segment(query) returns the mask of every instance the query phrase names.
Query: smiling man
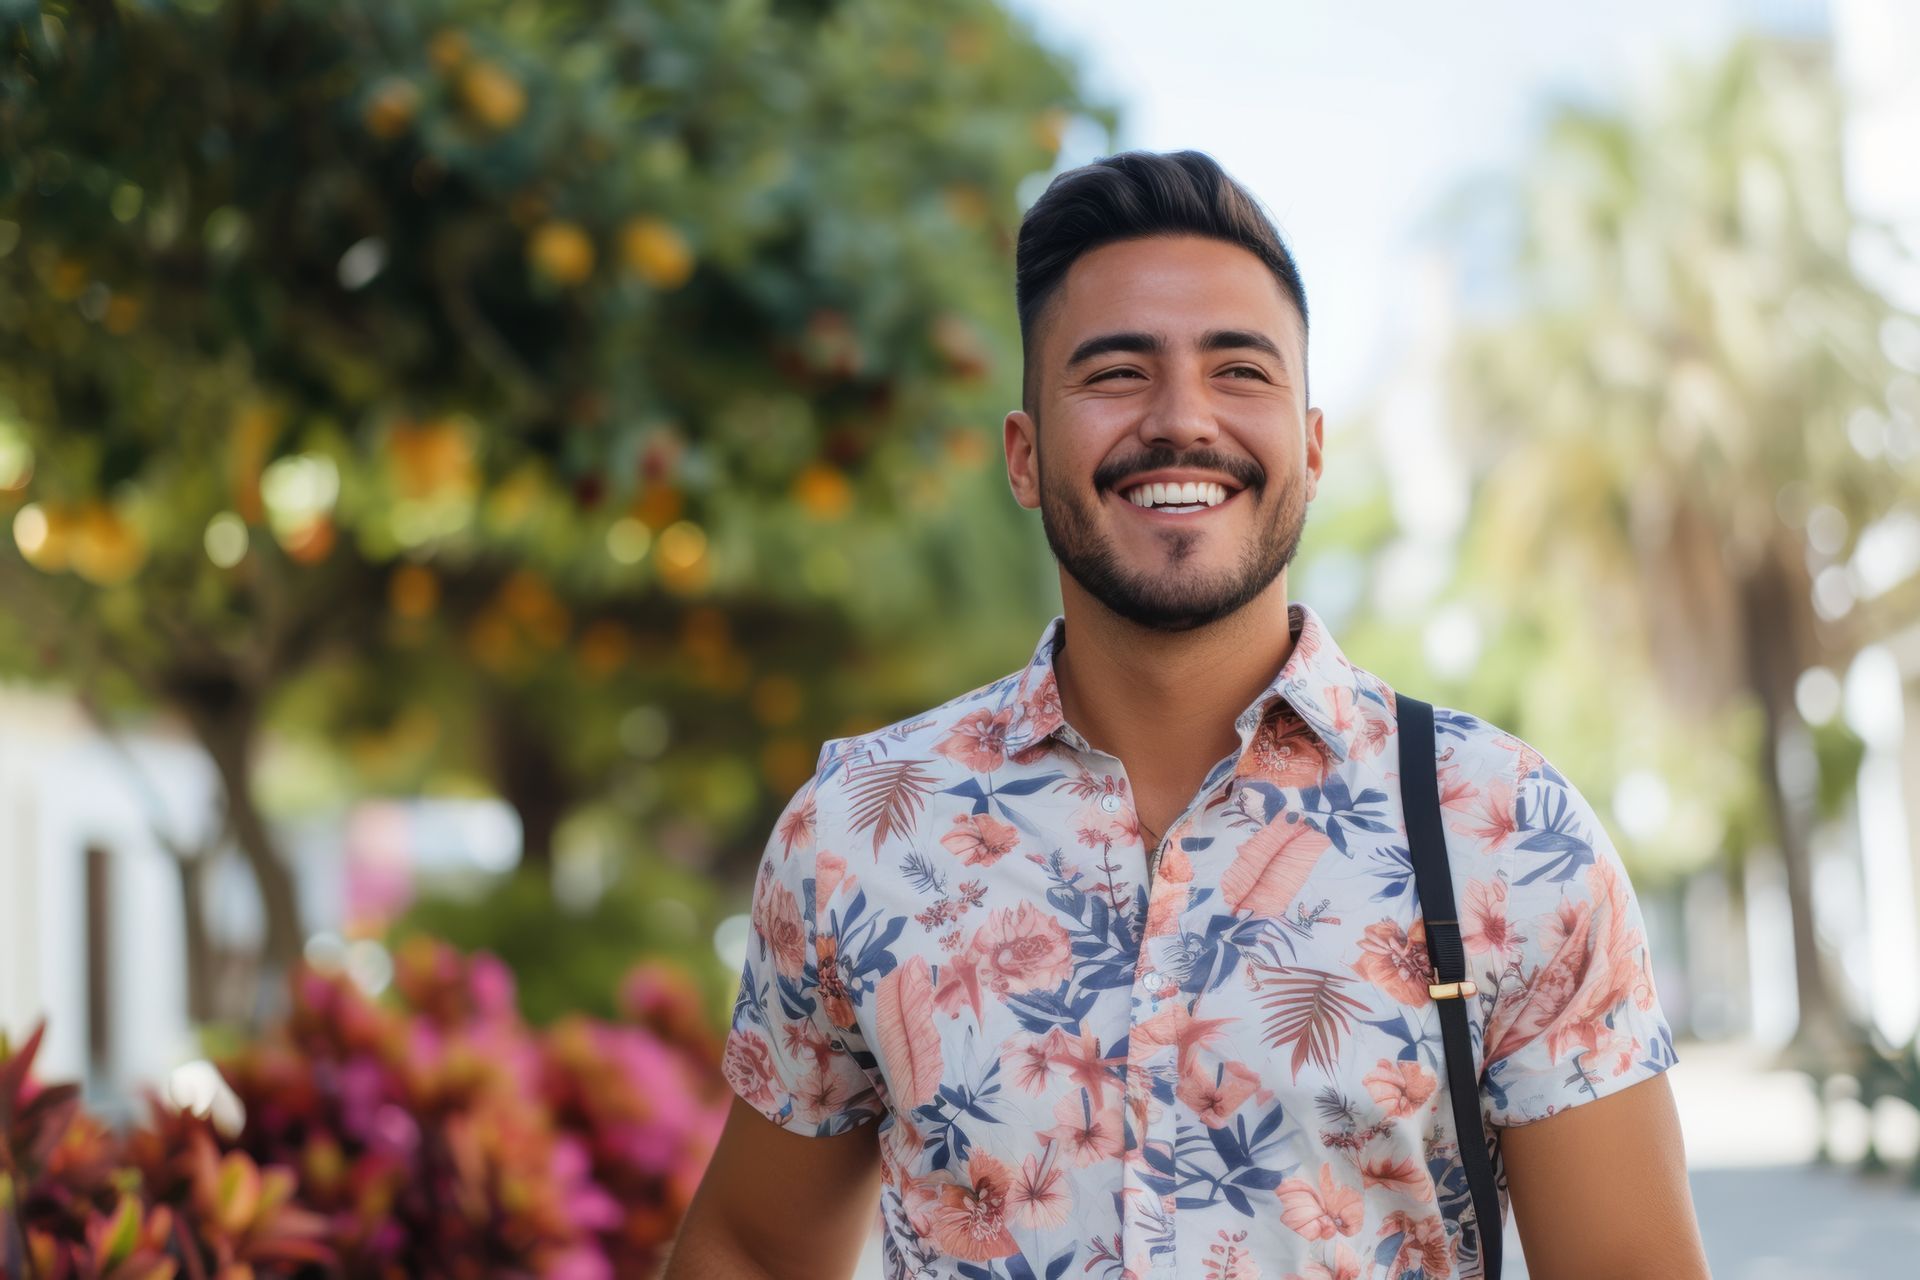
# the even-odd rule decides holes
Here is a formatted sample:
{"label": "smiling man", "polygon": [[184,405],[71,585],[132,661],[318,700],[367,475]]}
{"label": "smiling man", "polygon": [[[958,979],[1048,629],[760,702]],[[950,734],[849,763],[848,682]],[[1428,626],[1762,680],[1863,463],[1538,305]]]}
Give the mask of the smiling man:
{"label": "smiling man", "polygon": [[[1462,710],[1424,709],[1345,657],[1312,607],[1287,600],[1287,574],[1324,466],[1322,414],[1307,399],[1307,302],[1294,261],[1257,203],[1203,154],[1122,154],[1059,176],[1026,216],[1019,241],[1017,294],[1026,355],[1023,406],[1005,419],[1007,475],[1016,500],[1037,510],[1059,567],[1063,606],[1022,669],[906,722],[823,746],[815,776],[790,801],[763,856],[725,1070],[738,1099],[669,1266],[668,1277],[846,1277],[879,1208],[888,1277],[1342,1280],[1492,1276],[1509,1197],[1534,1280],[1705,1277],[1666,1069],[1676,1059],[1654,986],[1639,907],[1615,849],[1586,799],[1533,747]],[[1423,909],[1436,864],[1459,908]]]}

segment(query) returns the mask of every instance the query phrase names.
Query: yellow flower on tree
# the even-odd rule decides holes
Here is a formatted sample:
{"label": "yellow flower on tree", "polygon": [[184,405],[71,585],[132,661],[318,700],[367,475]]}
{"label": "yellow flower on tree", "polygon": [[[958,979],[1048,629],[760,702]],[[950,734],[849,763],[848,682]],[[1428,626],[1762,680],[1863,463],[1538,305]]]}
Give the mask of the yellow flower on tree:
{"label": "yellow flower on tree", "polygon": [[621,253],[626,266],[650,285],[660,289],[677,289],[691,277],[695,257],[685,238],[670,224],[655,218],[636,218],[627,223],[621,233]]}
{"label": "yellow flower on tree", "polygon": [[545,223],[535,231],[529,244],[528,254],[536,270],[546,278],[562,285],[578,285],[590,277],[596,259],[592,240],[582,228],[574,223],[556,220]]}
{"label": "yellow flower on tree", "polygon": [[478,61],[469,65],[462,71],[459,82],[459,98],[464,108],[477,122],[490,129],[500,131],[510,128],[520,120],[526,108],[526,92],[519,82],[510,72],[492,62]]}

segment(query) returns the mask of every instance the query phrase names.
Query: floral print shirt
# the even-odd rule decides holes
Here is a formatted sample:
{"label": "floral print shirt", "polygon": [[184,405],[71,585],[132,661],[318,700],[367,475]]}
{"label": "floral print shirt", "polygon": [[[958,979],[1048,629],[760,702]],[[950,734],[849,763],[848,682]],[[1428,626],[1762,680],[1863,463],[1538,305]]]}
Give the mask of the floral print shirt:
{"label": "floral print shirt", "polygon": [[[1271,683],[1236,720],[1240,749],[1220,760],[1165,835],[1153,875],[1122,761],[1093,747],[1063,718],[1052,664],[1065,619],[1052,620],[1025,669],[895,726],[824,744],[815,773],[778,820],[757,875],[749,947],[723,1061],[732,1089],[770,1120],[798,1134],[828,1136],[877,1120],[887,1276],[1017,1280],[1096,1276],[1117,1280],[1433,1280],[1481,1275],[1479,1239],[1443,1072],[1442,1038],[1401,809],[1393,689],[1346,659],[1311,607],[1292,604],[1293,649]],[[1486,1123],[1517,1126],[1620,1090],[1675,1063],[1671,1033],[1656,997],[1639,906],[1612,843],[1585,797],[1526,742],[1464,712],[1436,707],[1437,764],[1451,870],[1475,996],[1468,1009]]]}

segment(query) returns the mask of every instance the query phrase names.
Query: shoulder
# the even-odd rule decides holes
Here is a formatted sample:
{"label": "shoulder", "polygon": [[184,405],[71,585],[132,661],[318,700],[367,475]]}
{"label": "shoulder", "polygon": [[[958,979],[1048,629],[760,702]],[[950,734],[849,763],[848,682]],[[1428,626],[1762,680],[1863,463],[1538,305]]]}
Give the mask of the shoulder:
{"label": "shoulder", "polygon": [[996,715],[1010,717],[1014,709],[1014,698],[1022,673],[1016,671],[953,697],[936,706],[860,734],[826,740],[821,749],[817,770],[823,782],[847,767],[882,758],[903,758],[930,753],[962,724],[991,721]]}
{"label": "shoulder", "polygon": [[1581,790],[1542,750],[1513,732],[1468,712],[1435,706],[1436,750],[1441,804],[1455,857],[1466,856],[1477,864],[1496,857],[1517,885],[1541,881],[1561,885],[1602,861],[1618,870],[1619,855],[1596,807]]}
{"label": "shoulder", "polygon": [[1438,766],[1480,784],[1499,781],[1516,787],[1539,776],[1563,780],[1540,750],[1517,734],[1474,713],[1436,704],[1434,708],[1434,725]]}
{"label": "shoulder", "polygon": [[957,695],[938,705],[862,733],[824,741],[807,791],[816,805],[829,807],[843,802],[850,790],[858,789],[876,777],[898,776],[909,787],[920,781],[932,786],[956,765],[949,755],[952,737],[963,729],[1004,732],[1013,711],[1013,697],[1022,673],[1015,672]]}

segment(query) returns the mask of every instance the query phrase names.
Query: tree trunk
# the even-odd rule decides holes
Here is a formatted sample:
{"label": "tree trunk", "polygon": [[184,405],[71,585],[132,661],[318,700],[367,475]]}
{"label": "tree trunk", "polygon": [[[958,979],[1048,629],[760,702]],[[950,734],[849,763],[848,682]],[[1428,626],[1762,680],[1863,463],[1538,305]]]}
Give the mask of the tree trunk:
{"label": "tree trunk", "polygon": [[251,873],[260,897],[264,923],[260,974],[253,1003],[253,1016],[258,1023],[270,1020],[285,1009],[288,979],[303,950],[304,938],[294,881],[252,792],[251,759],[256,722],[254,705],[242,702],[215,712],[202,707],[190,708],[196,729],[221,778],[228,807],[229,829]]}
{"label": "tree trunk", "polygon": [[1848,1029],[1852,1021],[1831,978],[1825,955],[1818,942],[1813,897],[1811,855],[1806,830],[1795,802],[1783,786],[1778,758],[1781,742],[1780,709],[1765,700],[1762,740],[1765,794],[1784,869],[1790,907],[1799,1023],[1790,1049],[1816,1063],[1837,1066],[1851,1038]]}
{"label": "tree trunk", "polygon": [[1791,694],[1802,663],[1794,641],[1806,602],[1798,598],[1770,559],[1742,584],[1746,680],[1762,711],[1760,763],[1764,795],[1783,866],[1789,898],[1799,1023],[1787,1053],[1799,1065],[1818,1070],[1840,1068],[1856,1038],[1850,1015],[1818,941],[1812,889],[1813,874],[1806,798],[1791,794],[1782,773],[1782,746],[1797,728]]}
{"label": "tree trunk", "polygon": [[550,743],[527,711],[509,696],[495,700],[490,714],[491,750],[495,785],[502,797],[515,809],[522,826],[522,864],[550,871],[553,859],[555,834],[572,803],[573,791]]}

